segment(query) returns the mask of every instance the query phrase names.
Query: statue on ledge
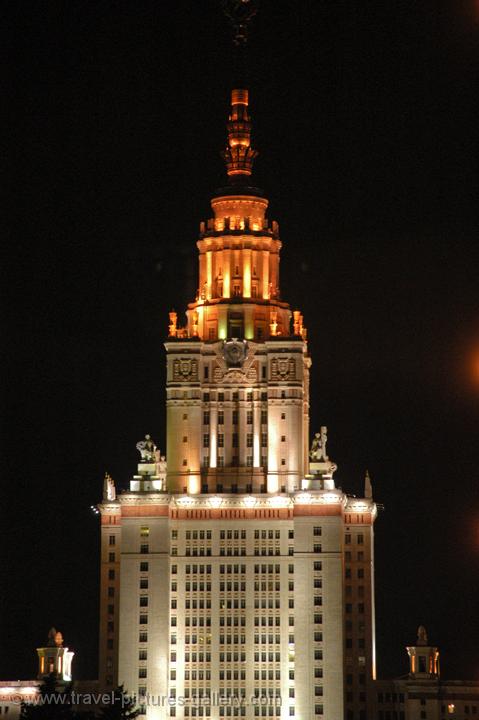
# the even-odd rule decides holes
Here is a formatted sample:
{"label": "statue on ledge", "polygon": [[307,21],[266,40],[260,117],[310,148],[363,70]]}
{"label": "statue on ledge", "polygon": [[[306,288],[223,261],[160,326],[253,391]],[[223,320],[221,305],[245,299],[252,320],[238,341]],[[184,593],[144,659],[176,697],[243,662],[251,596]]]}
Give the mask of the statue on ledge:
{"label": "statue on ledge", "polygon": [[326,453],[327,437],[327,427],[322,426],[319,433],[315,433],[314,439],[313,439],[309,455],[311,460],[315,462],[326,461],[329,459]]}
{"label": "statue on ledge", "polygon": [[61,633],[57,631],[53,626],[49,632],[47,646],[50,647],[63,647],[63,638]]}
{"label": "statue on ledge", "polygon": [[155,452],[157,449],[149,434],[146,434],[144,440],[139,441],[136,445],[136,449],[140,452],[141,458],[140,462],[145,463],[155,463]]}
{"label": "statue on ledge", "polygon": [[103,495],[103,499],[109,501],[115,501],[116,497],[116,491],[113,479],[111,477],[108,473],[105,473],[104,482]]}

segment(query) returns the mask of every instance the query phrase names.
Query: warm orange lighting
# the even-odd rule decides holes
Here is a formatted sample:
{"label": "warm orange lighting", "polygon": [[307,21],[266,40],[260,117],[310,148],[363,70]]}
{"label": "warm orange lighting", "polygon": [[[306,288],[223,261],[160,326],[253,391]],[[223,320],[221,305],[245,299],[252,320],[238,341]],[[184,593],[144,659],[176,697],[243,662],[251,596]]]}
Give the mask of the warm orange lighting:
{"label": "warm orange lighting", "polygon": [[212,274],[212,251],[210,250],[206,252],[206,289],[205,287],[206,293],[206,299],[211,300]]}
{"label": "warm orange lighting", "polygon": [[248,251],[243,251],[243,297],[251,297],[251,259],[250,255]]}
{"label": "warm orange lighting", "polygon": [[479,386],[479,350],[476,350],[476,351],[473,356],[472,366],[472,370],[473,380],[475,384]]}
{"label": "warm orange lighting", "polygon": [[177,313],[173,311],[169,313],[169,336],[174,338],[177,334]]}
{"label": "warm orange lighting", "polygon": [[223,297],[225,298],[229,298],[230,296],[230,272],[229,268],[225,270],[224,274],[223,289]]}

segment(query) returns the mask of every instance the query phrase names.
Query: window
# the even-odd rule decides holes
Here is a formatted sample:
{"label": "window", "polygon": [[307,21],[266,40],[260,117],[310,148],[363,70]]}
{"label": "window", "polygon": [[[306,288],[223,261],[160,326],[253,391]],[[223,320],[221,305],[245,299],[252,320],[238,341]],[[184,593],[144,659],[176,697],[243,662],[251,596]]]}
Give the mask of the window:
{"label": "window", "polygon": [[141,631],[139,634],[139,642],[142,643],[147,642],[148,640],[148,635],[146,631]]}
{"label": "window", "polygon": [[345,544],[351,544],[351,534],[345,534]]}
{"label": "window", "polygon": [[114,597],[115,593],[115,588],[111,586],[109,587],[108,588],[108,597]]}
{"label": "window", "polygon": [[108,572],[108,579],[110,580],[114,580],[115,578],[115,571],[114,569],[110,569]]}
{"label": "window", "polygon": [[224,423],[224,411],[218,411],[218,425],[223,425]]}
{"label": "window", "polygon": [[149,544],[147,543],[142,543],[140,546],[140,553],[144,554],[148,554],[149,552]]}
{"label": "window", "polygon": [[263,447],[267,447],[268,442],[267,441],[267,433],[261,433],[261,446]]}
{"label": "window", "polygon": [[140,596],[139,603],[141,608],[142,607],[147,607],[148,605],[148,596],[144,595],[146,596]]}
{"label": "window", "polygon": [[246,442],[247,447],[253,447],[253,433],[247,433]]}
{"label": "window", "polygon": [[362,534],[358,534],[357,537],[357,544],[364,544],[364,535]]}
{"label": "window", "polygon": [[147,650],[145,649],[140,649],[139,652],[139,660],[142,661],[146,661],[147,659]]}
{"label": "window", "polygon": [[144,614],[141,614],[139,618],[139,623],[143,625],[146,624],[148,624],[148,615]]}
{"label": "window", "polygon": [[114,546],[116,543],[116,536],[114,535],[110,535],[109,538],[109,544],[110,546]]}
{"label": "window", "polygon": [[141,537],[148,537],[149,535],[149,527],[143,526],[142,528],[141,526],[140,533]]}
{"label": "window", "polygon": [[140,565],[140,571],[143,572],[147,572],[149,568],[149,563],[147,562],[141,562]]}
{"label": "window", "polygon": [[313,529],[313,535],[316,536],[321,536],[322,534],[322,528],[317,526],[316,525]]}
{"label": "window", "polygon": [[115,562],[115,554],[116,553],[113,552],[109,553],[109,562]]}
{"label": "window", "polygon": [[220,434],[222,433],[218,434],[218,447],[223,448],[224,446],[224,434]]}
{"label": "window", "polygon": [[233,425],[237,425],[238,423],[238,419],[239,413],[238,415],[238,410],[233,410],[232,413],[232,421]]}
{"label": "window", "polygon": [[139,668],[138,677],[142,679],[148,678],[147,677],[147,668],[145,667],[141,667],[143,668]]}
{"label": "window", "polygon": [[210,439],[209,434],[204,434],[203,437],[203,446],[204,448],[208,448]]}
{"label": "window", "polygon": [[[261,424],[267,424],[267,412],[266,410],[262,410],[261,413]],[[263,399],[267,399],[266,397]],[[263,396],[263,393],[262,394]]]}

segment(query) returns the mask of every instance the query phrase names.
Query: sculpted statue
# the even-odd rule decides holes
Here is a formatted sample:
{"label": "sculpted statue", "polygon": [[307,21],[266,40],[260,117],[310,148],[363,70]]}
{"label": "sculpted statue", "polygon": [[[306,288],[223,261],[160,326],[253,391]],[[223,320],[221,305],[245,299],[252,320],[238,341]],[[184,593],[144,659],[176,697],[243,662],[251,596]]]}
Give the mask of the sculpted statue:
{"label": "sculpted statue", "polygon": [[327,437],[327,427],[322,426],[319,433],[315,433],[314,439],[313,439],[309,455],[311,460],[316,461],[320,461],[322,460],[327,461],[328,457],[326,453]]}
{"label": "sculpted statue", "polygon": [[116,498],[116,491],[113,479],[111,477],[108,473],[105,473],[104,483],[103,498],[109,501],[114,501]]}
{"label": "sculpted statue", "polygon": [[155,456],[156,446],[152,440],[150,435],[146,434],[144,440],[140,441],[136,444],[136,449],[140,452],[141,458],[141,462],[150,463],[155,463]]}
{"label": "sculpted statue", "polygon": [[48,647],[62,647],[63,643],[63,638],[61,633],[57,631],[53,626],[49,631],[48,638]]}
{"label": "sculpted statue", "polygon": [[427,633],[425,627],[421,625],[418,629],[417,638],[417,644],[420,645],[425,646],[428,644],[428,640]]}

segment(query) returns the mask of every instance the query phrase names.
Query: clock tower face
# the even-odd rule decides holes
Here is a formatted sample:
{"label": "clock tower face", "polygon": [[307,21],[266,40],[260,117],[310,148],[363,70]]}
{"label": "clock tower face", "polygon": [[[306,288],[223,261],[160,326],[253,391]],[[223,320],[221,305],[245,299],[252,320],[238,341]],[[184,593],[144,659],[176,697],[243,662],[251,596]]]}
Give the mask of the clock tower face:
{"label": "clock tower face", "polygon": [[236,340],[232,340],[224,343],[223,352],[223,356],[226,362],[229,367],[237,367],[241,365],[246,357],[247,349],[247,343]]}

